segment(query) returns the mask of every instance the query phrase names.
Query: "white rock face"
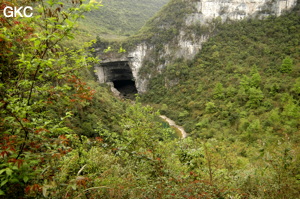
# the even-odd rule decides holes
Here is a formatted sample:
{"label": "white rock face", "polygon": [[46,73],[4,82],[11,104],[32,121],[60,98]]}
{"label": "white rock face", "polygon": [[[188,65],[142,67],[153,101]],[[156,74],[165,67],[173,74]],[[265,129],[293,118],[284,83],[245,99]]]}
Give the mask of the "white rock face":
{"label": "white rock face", "polygon": [[106,81],[106,77],[105,76],[103,67],[97,66],[95,66],[96,74],[98,78],[98,82],[101,83],[105,83]]}
{"label": "white rock face", "polygon": [[[215,18],[220,18],[222,22],[229,20],[237,21],[245,18],[256,17],[263,18],[270,15],[280,16],[284,11],[292,9],[297,4],[297,0],[198,0],[197,2],[193,2],[193,7],[195,8],[195,12],[187,15],[185,20],[186,26],[197,25],[209,25]],[[208,36],[202,35],[201,38],[193,38],[192,36],[193,40],[187,40],[181,37],[180,36],[179,42],[179,46],[181,46],[181,52],[184,57],[189,59],[194,57],[198,53],[201,48],[202,44],[208,40]],[[180,35],[184,35],[184,33],[180,33]]]}
{"label": "white rock face", "polygon": [[184,31],[180,31],[178,42],[179,50],[176,52],[175,57],[178,58],[183,57],[187,59],[192,59],[199,51],[202,47],[202,44],[208,40],[209,36],[207,35],[201,35],[200,37],[193,34],[189,35],[189,38],[191,39],[186,39],[186,34]]}
{"label": "white rock face", "polygon": [[140,69],[142,66],[143,61],[147,53],[148,49],[151,49],[144,43],[137,45],[136,49],[130,52],[129,52],[128,56],[130,60],[129,64],[131,68],[133,75],[133,76],[135,79],[135,81],[136,87],[139,93],[142,93],[146,92],[147,83],[146,79],[141,79],[143,78],[139,77],[139,73]]}
{"label": "white rock face", "polygon": [[246,17],[257,16],[261,17],[263,15],[274,15],[278,16],[282,14],[284,10],[289,10],[295,6],[298,0],[201,0],[194,3],[195,9],[196,7],[196,12],[192,13],[187,17],[186,24],[189,25],[196,23],[205,24],[220,16],[223,22],[229,19],[232,20],[240,20],[246,18]]}

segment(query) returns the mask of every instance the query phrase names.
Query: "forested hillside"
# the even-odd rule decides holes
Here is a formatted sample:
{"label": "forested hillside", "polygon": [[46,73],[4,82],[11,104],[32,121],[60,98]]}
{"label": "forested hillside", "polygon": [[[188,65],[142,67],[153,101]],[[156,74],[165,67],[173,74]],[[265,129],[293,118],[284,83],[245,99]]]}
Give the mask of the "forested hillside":
{"label": "forested hillside", "polygon": [[[300,19],[298,10],[279,18],[271,17],[262,21],[255,19],[220,25],[195,59],[188,61],[181,59],[166,67],[161,74],[151,80],[149,92],[133,101],[129,101],[113,96],[107,86],[97,84],[93,75],[92,66],[100,61],[92,56],[93,50],[89,43],[76,49],[66,46],[66,41],[71,42],[78,38],[74,30],[78,18],[87,11],[96,9],[100,4],[92,2],[85,4],[75,0],[67,1],[68,6],[57,0],[37,1],[27,1],[34,6],[36,14],[31,18],[0,18],[0,198],[154,198],[244,198],[262,198],[271,199],[297,198],[300,194],[300,161],[299,132],[300,62],[299,51]],[[164,113],[184,126],[190,136],[184,139],[176,138],[172,129],[158,117]],[[1,11],[6,6],[21,6],[24,1],[5,1],[0,4]],[[147,104],[160,108],[161,113]]]}
{"label": "forested hillside", "polygon": [[[162,73],[151,79],[149,89],[143,98],[145,102],[158,104],[162,112],[183,125],[192,138],[217,142],[213,149],[220,152],[228,147],[237,152],[237,157],[247,161],[251,165],[250,170],[239,169],[234,172],[243,172],[245,176],[249,175],[245,183],[254,187],[250,188],[259,194],[260,187],[264,187],[264,194],[270,193],[272,195],[258,195],[259,198],[290,198],[297,197],[289,195],[285,189],[291,189],[289,193],[296,192],[299,181],[299,170],[295,164],[299,164],[300,118],[300,44],[300,22],[299,7],[291,13],[280,17],[270,17],[266,20],[250,19],[216,26],[215,35],[203,47],[199,54],[191,61],[180,59],[164,68]],[[278,188],[273,195],[269,192],[272,186]],[[275,196],[275,194],[287,194],[286,196]],[[221,142],[224,146],[219,149]],[[267,186],[265,182],[272,184]],[[292,188],[293,184],[297,187]]]}
{"label": "forested hillside", "polygon": [[[151,80],[150,90],[146,95],[145,99],[155,103],[164,104],[164,110],[170,114],[184,125],[194,136],[205,137],[213,137],[221,131],[227,137],[232,134],[236,137],[235,132],[248,132],[247,128],[255,121],[258,125],[256,130],[262,132],[255,134],[250,134],[256,138],[268,131],[272,134],[283,129],[295,137],[299,127],[299,85],[300,67],[299,46],[300,32],[299,15],[296,11],[285,16],[279,17],[271,17],[265,20],[252,19],[220,25],[217,34],[206,43],[200,53],[191,61],[179,60],[173,64],[167,66],[161,74]],[[271,119],[274,115],[279,118],[276,122]],[[168,82],[177,82],[171,86]]]}
{"label": "forested hillside", "polygon": [[100,9],[87,13],[84,19],[79,21],[79,30],[83,31],[82,38],[89,34],[94,38],[97,36],[103,37],[107,39],[120,39],[126,37],[135,33],[164,5],[169,1],[167,0],[101,0],[102,7]]}

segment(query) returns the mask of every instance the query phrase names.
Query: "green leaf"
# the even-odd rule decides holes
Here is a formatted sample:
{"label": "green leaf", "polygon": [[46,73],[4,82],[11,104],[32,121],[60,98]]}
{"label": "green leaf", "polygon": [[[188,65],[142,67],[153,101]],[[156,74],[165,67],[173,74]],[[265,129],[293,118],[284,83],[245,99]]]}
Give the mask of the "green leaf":
{"label": "green leaf", "polygon": [[[7,183],[8,182],[7,178],[6,180],[2,181],[0,185],[0,187],[1,187]],[[1,195],[1,194],[0,193],[0,195]]]}
{"label": "green leaf", "polygon": [[9,176],[11,176],[13,172],[10,168],[6,168],[6,174]]}
{"label": "green leaf", "polygon": [[0,195],[5,195],[5,192],[0,189]]}
{"label": "green leaf", "polygon": [[0,169],[0,174],[1,174],[6,171],[6,169],[2,169],[1,171]]}
{"label": "green leaf", "polygon": [[72,187],[71,188],[74,190],[78,189],[77,188],[76,184],[74,184],[70,186]]}
{"label": "green leaf", "polygon": [[35,40],[34,43],[35,46],[39,46],[41,42],[40,40]]}
{"label": "green leaf", "polygon": [[20,182],[17,178],[13,178],[8,181],[12,184],[20,183]]}
{"label": "green leaf", "polygon": [[24,176],[23,179],[24,182],[27,183],[29,179],[28,176]]}

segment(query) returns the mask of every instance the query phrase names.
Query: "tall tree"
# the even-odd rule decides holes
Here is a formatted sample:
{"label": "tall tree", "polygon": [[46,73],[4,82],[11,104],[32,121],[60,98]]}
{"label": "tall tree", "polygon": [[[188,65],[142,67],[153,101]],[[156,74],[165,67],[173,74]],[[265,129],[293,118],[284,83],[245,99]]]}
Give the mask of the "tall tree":
{"label": "tall tree", "polygon": [[288,56],[282,61],[282,63],[280,69],[281,72],[284,73],[288,73],[292,71],[293,62],[291,58]]}
{"label": "tall tree", "polygon": [[[64,120],[72,115],[70,108],[72,100],[77,100],[78,106],[82,106],[92,97],[93,92],[82,83],[79,76],[78,70],[89,65],[94,59],[88,57],[88,53],[82,50],[72,50],[62,45],[65,40],[73,37],[72,31],[76,22],[85,12],[98,7],[98,3],[84,3],[78,0],[67,1],[49,0],[29,0],[27,1],[3,1],[0,6],[3,10],[6,6],[17,7],[24,6],[25,3],[34,7],[33,16],[28,18],[7,18],[1,15],[0,22],[0,103],[0,158],[0,177],[1,181],[0,190],[0,195],[6,194],[7,197],[21,197],[23,188],[38,173],[47,166],[47,159],[57,148],[49,139],[72,131],[64,125]],[[17,196],[13,196],[10,190],[15,186],[20,189]],[[38,156],[41,152],[45,155]],[[41,189],[37,184],[36,189]]]}

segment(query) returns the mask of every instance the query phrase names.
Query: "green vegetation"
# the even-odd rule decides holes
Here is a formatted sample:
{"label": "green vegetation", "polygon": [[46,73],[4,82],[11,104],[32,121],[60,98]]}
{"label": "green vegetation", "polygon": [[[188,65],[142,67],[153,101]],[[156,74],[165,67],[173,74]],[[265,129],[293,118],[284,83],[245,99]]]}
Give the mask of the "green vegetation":
{"label": "green vegetation", "polygon": [[190,13],[193,9],[189,4],[180,0],[172,0],[158,12],[149,20],[147,22],[137,33],[129,38],[124,43],[126,49],[130,49],[130,47],[134,46],[142,41],[152,45],[156,45],[157,49],[156,52],[157,52],[163,49],[163,44],[168,42],[171,39],[178,35],[180,29],[185,28],[184,25],[185,14]]}
{"label": "green vegetation", "polygon": [[145,23],[149,19],[164,5],[169,1],[167,0],[104,0],[100,2],[103,6],[99,9],[86,13],[85,18],[79,21],[79,25],[78,29],[80,33],[78,38],[86,41],[88,39],[94,39],[98,36],[105,39],[114,41],[118,41],[123,40],[129,36],[137,32]]}
{"label": "green vegetation", "polygon": [[[294,163],[299,162],[300,120],[300,97],[298,92],[300,72],[299,42],[300,38],[300,15],[296,11],[281,17],[270,17],[265,20],[251,19],[216,26],[216,34],[204,45],[202,50],[193,60],[189,61],[182,59],[166,66],[163,72],[150,80],[149,92],[142,97],[144,102],[160,104],[165,114],[184,126],[187,131],[193,139],[199,138],[203,141],[212,141],[235,150],[235,157],[243,159],[241,167],[235,169],[236,180],[240,183],[239,188],[249,193],[250,198],[295,198],[299,191],[299,170]],[[223,164],[216,172],[223,172],[232,177],[229,170]],[[230,158],[232,154],[228,151],[223,154]],[[291,165],[291,170],[284,170]],[[225,185],[221,181],[217,185]],[[217,151],[212,152],[215,156]]]}
{"label": "green vegetation", "polygon": [[[126,172],[127,160],[136,165],[140,161],[138,152],[146,151],[146,145],[155,152],[156,144],[167,139],[172,132],[171,128],[164,128],[156,113],[150,107],[143,107],[137,102],[134,106],[129,102],[120,101],[112,96],[105,87],[98,85],[94,80],[89,68],[93,63],[98,61],[90,56],[90,52],[86,48],[75,50],[62,45],[73,36],[74,22],[85,12],[98,7],[96,3],[83,4],[79,1],[69,2],[68,7],[56,0],[51,1],[39,1],[34,18],[9,18],[1,17],[0,52],[1,65],[0,76],[0,164],[0,198],[46,198],[83,197],[87,195],[103,196],[122,185],[133,171]],[[19,2],[15,4],[8,2],[1,2],[1,9],[8,5],[17,6]],[[113,167],[121,174],[118,178],[111,172]],[[135,161],[127,156],[138,156]],[[144,134],[148,136],[143,139],[137,139]],[[152,148],[147,142],[152,139]],[[144,164],[153,164],[155,159]],[[103,174],[104,180],[97,179]],[[109,188],[102,190],[109,183]]]}
{"label": "green vegetation", "polygon": [[[190,113],[183,118],[177,118],[177,121],[183,121],[188,129],[195,132],[195,136],[202,136],[198,129],[194,129],[203,118],[209,117],[211,122],[222,123],[226,124],[219,127],[216,129],[231,128],[229,121],[230,116],[235,112],[247,112],[243,117],[249,117],[253,114],[260,117],[263,120],[269,117],[268,112],[274,109],[279,109],[283,111],[288,102],[298,106],[299,94],[296,92],[299,75],[299,49],[298,45],[299,35],[299,15],[294,12],[285,16],[276,18],[272,17],[263,21],[254,19],[230,24],[224,24],[219,27],[219,32],[216,36],[211,38],[209,42],[205,43],[203,49],[195,59],[191,61],[179,60],[171,65],[167,66],[162,74],[151,80],[150,91],[144,98],[152,102],[166,104],[170,109],[176,112],[168,111],[174,118],[179,117],[178,110],[181,112],[186,111]],[[206,103],[215,104],[218,114],[216,115],[205,115]],[[165,76],[167,76],[169,81],[173,81],[178,82],[176,86],[166,87]],[[295,116],[295,121],[300,116]],[[281,117],[283,124],[285,119]],[[223,111],[228,113],[222,115]],[[164,93],[164,95],[159,95],[159,93]]]}
{"label": "green vegetation", "polygon": [[[68,1],[66,6],[57,0],[39,1],[32,0],[36,5],[36,15],[31,18],[0,18],[0,198],[184,198],[298,198],[300,189],[299,104],[300,84],[299,71],[299,15],[294,13],[278,18],[270,18],[264,21],[251,20],[219,26],[217,35],[204,46],[202,52],[192,61],[178,60],[167,67],[163,73],[152,80],[149,93],[142,97],[144,101],[154,102],[161,106],[162,112],[183,125],[190,134],[188,138],[181,140],[174,138],[175,132],[159,119],[159,113],[149,106],[142,105],[138,96],[135,102],[127,101],[113,97],[106,87],[95,82],[90,66],[99,61],[91,56],[90,43],[83,48],[75,50],[66,46],[66,42],[75,37],[74,30],[75,22],[83,13],[97,8],[98,4],[93,3],[85,4],[75,0]],[[172,86],[167,87],[166,78],[173,81]],[[2,2],[0,6],[13,5],[11,2]]]}

